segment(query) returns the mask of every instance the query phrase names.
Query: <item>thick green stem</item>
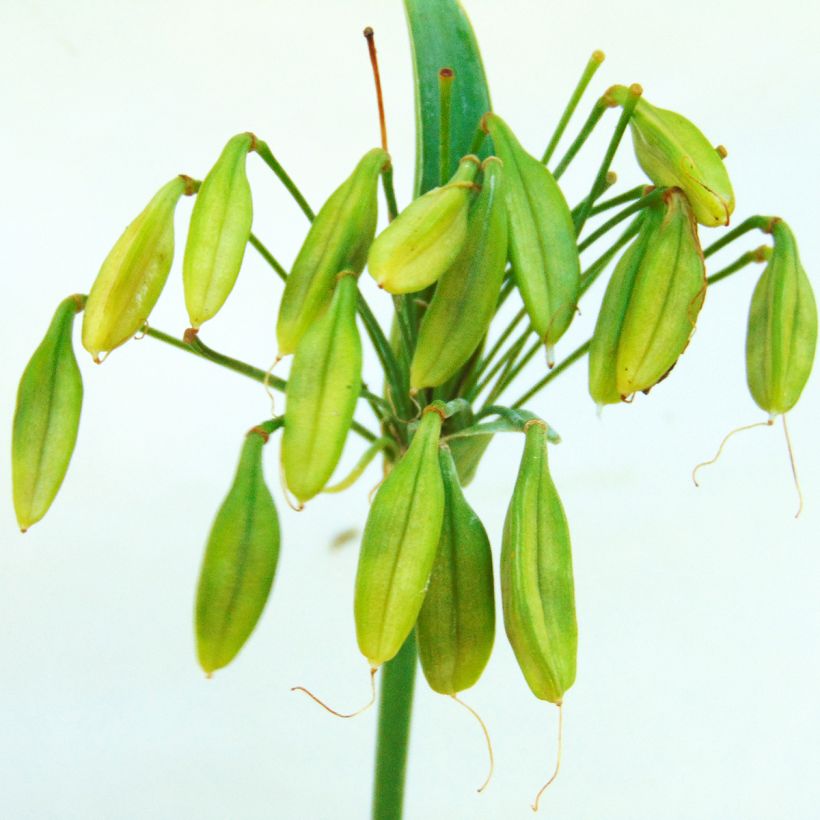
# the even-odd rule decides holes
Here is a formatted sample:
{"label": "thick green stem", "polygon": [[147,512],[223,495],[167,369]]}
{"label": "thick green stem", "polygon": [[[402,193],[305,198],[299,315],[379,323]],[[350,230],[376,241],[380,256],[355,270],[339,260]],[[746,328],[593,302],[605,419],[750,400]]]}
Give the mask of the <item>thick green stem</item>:
{"label": "thick green stem", "polygon": [[556,180],[561,177],[590,135],[609,107],[611,107],[605,99],[601,98],[594,104],[589,116],[583,125],[578,135],[554,170],[553,174]]}
{"label": "thick green stem", "polygon": [[416,669],[417,650],[414,632],[410,634],[399,653],[383,667],[379,706],[377,744],[372,816],[373,820],[401,820],[402,810]]}
{"label": "thick green stem", "polygon": [[261,241],[251,232],[249,242],[257,251],[262,257],[274,270],[283,281],[287,281],[288,274],[285,269]]}

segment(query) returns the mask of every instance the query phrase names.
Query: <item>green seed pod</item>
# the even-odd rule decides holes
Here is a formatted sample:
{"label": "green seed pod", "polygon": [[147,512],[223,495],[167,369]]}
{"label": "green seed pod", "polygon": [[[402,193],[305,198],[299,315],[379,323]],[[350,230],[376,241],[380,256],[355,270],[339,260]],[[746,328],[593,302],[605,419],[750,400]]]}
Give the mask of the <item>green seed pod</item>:
{"label": "green seed pod", "polygon": [[[693,123],[675,112],[655,107],[641,96],[630,119],[634,148],[639,164],[655,184],[662,187],[680,187],[690,200],[697,221],[706,226],[728,225],[735,205],[733,189],[723,159],[725,150],[713,146]],[[618,105],[623,105],[629,92],[622,86],[616,86],[607,93]]]}
{"label": "green seed pod", "polygon": [[447,447],[441,447],[440,462],[445,494],[445,512],[435,560],[423,606],[418,616],[417,631],[418,651],[425,676],[433,691],[450,695],[463,691],[476,683],[489,660],[495,636],[495,612],[492,557],[489,539],[481,522],[464,497],[455,464]]}
{"label": "green seed pod", "polygon": [[254,629],[269,596],[279,555],[280,533],[277,512],[264,478],[262,463],[262,449],[274,427],[275,421],[250,430],[246,437],[233,483],[216,516],[207,545],[199,581],[196,603],[196,631],[198,658],[203,670],[208,674],[227,665],[238,653]]}
{"label": "green seed pod", "polygon": [[368,258],[368,270],[379,286],[394,294],[400,294],[419,291],[437,281],[454,262],[466,240],[470,197],[479,168],[479,159],[471,154],[462,159],[456,172],[446,185],[433,189],[415,200],[373,241]]}
{"label": "green seed pod", "polygon": [[795,237],[785,222],[776,219],[772,227],[774,246],[772,255],[754,290],[748,321],[746,348],[747,384],[756,403],[772,416],[785,413],[796,404],[811,372],[817,340],[817,308],[811,285],[800,260]]}
{"label": "green seed pod", "polygon": [[368,152],[360,161],[349,178],[332,194],[315,217],[285,285],[277,322],[277,335],[280,357],[294,352],[299,341],[332,296],[336,277],[341,271],[350,270],[360,274],[364,266],[375,231],[378,213],[377,186],[379,175],[389,161],[389,155],[379,147]]}
{"label": "green seed pod", "polygon": [[192,328],[198,328],[219,311],[233,288],[239,273],[251,230],[253,208],[251,192],[246,173],[246,156],[254,148],[255,137],[248,132],[234,137],[228,142],[216,163],[203,181],[193,208],[183,263],[183,278],[186,306]]}
{"label": "green seed pod", "polygon": [[282,462],[287,485],[300,502],[305,502],[320,492],[330,478],[341,456],[361,388],[362,351],[359,333],[356,325],[357,285],[355,275],[343,275],[338,282],[330,305],[308,330],[298,344],[286,389],[285,426],[282,443]]}
{"label": "green seed pod", "polygon": [[505,193],[509,222],[509,253],[515,279],[534,329],[548,347],[552,347],[564,333],[574,317],[580,284],[580,264],[572,215],[563,194],[552,175],[544,165],[525,151],[505,122],[497,115],[487,114],[484,119],[485,127],[492,139],[496,152],[504,163]]}
{"label": "green seed pod", "polygon": [[125,230],[104,261],[88,297],[82,327],[82,344],[99,364],[101,353],[107,354],[131,338],[143,327],[159,297],[169,274],[174,254],[174,215],[177,203],[183,194],[192,195],[199,185],[186,176],[178,176],[161,188],[141,213]]}
{"label": "green seed pod", "polygon": [[659,205],[649,208],[638,236],[620,260],[607,287],[592,339],[589,355],[589,386],[592,397],[600,405],[618,402],[639,391],[647,391],[666,375],[686,348],[705,297],[706,285],[704,261],[697,234],[697,226],[686,196],[678,189],[668,189]]}
{"label": "green seed pod", "polygon": [[359,647],[373,669],[389,660],[397,653],[412,630],[423,602],[441,532],[444,510],[444,490],[438,456],[438,445],[442,419],[436,407],[427,407],[409,448],[383,482],[372,503],[364,531],[355,585],[354,613]]}
{"label": "green seed pod", "polygon": [[577,634],[570,538],[565,513],[549,472],[546,451],[547,431],[542,422],[530,422],[526,432],[526,442],[518,476],[505,521],[500,569],[503,610],[506,632],[525,678],[536,697],[560,705],[564,694],[573,684],[576,674]]}
{"label": "green seed pod", "polygon": [[83,308],[84,296],[73,296],[64,300],[58,307],[46,334],[25,368],[19,384],[13,425],[12,446],[12,474],[14,507],[19,526],[23,532],[43,517],[52,503],[64,479],[77,438],[83,395],[82,379],[72,345],[72,331],[75,314]]}
{"label": "green seed pod", "polygon": [[456,373],[469,359],[485,335],[497,305],[507,257],[507,216],[502,197],[502,164],[496,157],[485,161],[482,190],[470,213],[467,238],[460,254],[453,265],[441,278],[420,327],[418,340],[411,366],[410,379],[411,387],[416,389],[441,385]]}

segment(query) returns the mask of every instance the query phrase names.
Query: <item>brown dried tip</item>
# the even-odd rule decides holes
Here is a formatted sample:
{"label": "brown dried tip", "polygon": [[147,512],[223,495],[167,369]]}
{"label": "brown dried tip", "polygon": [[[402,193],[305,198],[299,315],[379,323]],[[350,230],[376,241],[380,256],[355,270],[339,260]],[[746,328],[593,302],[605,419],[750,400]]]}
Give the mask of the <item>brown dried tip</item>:
{"label": "brown dried tip", "polygon": [[258,139],[256,135],[252,132],[246,132],[247,136],[249,137],[251,141],[248,150],[249,153],[257,150],[258,144]]}
{"label": "brown dried tip", "polygon": [[258,426],[254,426],[248,431],[247,435],[256,434],[260,436],[265,444],[269,441],[270,435],[267,431],[262,428]]}
{"label": "brown dried tip", "polygon": [[629,92],[634,96],[641,96],[643,92],[642,85],[635,83],[629,86]]}
{"label": "brown dried tip", "polygon": [[591,59],[598,63],[602,63],[605,59],[605,53],[600,50],[595,50],[591,56]]}
{"label": "brown dried tip", "polygon": [[540,425],[543,429],[547,430],[547,424],[543,420],[539,419],[529,419],[524,425],[524,432],[526,432],[530,427],[534,425]]}
{"label": "brown dried tip", "polygon": [[195,194],[199,190],[201,183],[198,181],[184,174],[178,174],[179,178],[183,180],[185,187],[183,192],[185,196],[190,196]]}
{"label": "brown dried tip", "polygon": [[728,151],[726,147],[722,145],[718,145],[715,149],[718,154],[722,159],[726,159],[728,156]]}
{"label": "brown dried tip", "polygon": [[423,409],[422,414],[423,415],[429,412],[436,412],[444,422],[446,419],[445,411],[440,407],[432,404],[428,405]]}
{"label": "brown dried tip", "polygon": [[368,26],[363,30],[363,35],[365,38],[370,39],[374,36],[374,31],[372,27]]}
{"label": "brown dried tip", "polygon": [[198,333],[198,328],[190,327],[186,329],[183,335],[183,339],[184,343],[189,344],[193,344],[197,337]]}
{"label": "brown dried tip", "polygon": [[439,77],[442,79],[450,79],[454,77],[454,72],[452,68],[444,67],[439,70]]}

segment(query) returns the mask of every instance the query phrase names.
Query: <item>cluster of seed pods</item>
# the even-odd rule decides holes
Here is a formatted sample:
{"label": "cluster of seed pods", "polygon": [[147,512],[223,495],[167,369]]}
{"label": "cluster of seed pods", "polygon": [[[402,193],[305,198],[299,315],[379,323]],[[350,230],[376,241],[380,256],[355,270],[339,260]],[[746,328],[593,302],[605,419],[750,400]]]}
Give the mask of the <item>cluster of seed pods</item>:
{"label": "cluster of seed pods", "polygon": [[[384,148],[370,149],[318,211],[287,277],[276,323],[279,358],[293,355],[283,415],[252,428],[246,435],[233,484],[217,514],[207,545],[195,604],[198,659],[208,675],[230,663],[253,632],[272,588],[280,547],[279,520],[263,471],[264,444],[281,429],[281,467],[285,488],[303,506],[329,488],[351,430],[358,401],[365,395],[358,316],[365,310],[357,279],[366,268],[381,290],[409,301],[416,319],[411,350],[396,330],[392,352],[405,358],[405,396],[365,397],[389,406],[400,399],[419,409],[413,420],[389,414],[367,457],[386,452],[386,476],[374,495],[364,529],[352,599],[358,647],[372,670],[393,659],[415,628],[423,672],[434,691],[454,696],[476,683],[489,660],[496,632],[492,541],[463,493],[493,433],[504,430],[524,435],[523,452],[501,539],[499,571],[505,630],[524,677],[536,697],[560,706],[576,675],[577,632],[569,525],[546,461],[550,428],[532,413],[501,408],[497,424],[481,425],[465,394],[507,282],[519,292],[530,325],[553,363],[555,346],[572,324],[585,283],[581,272],[576,219],[551,171],[523,147],[506,121],[488,112],[479,124],[495,152],[486,158],[465,154],[451,178],[413,201],[378,235],[378,182],[392,161]],[[74,316],[83,309],[82,343],[97,363],[143,329],[170,273],[174,252],[174,212],[182,195],[196,195],[183,261],[183,283],[191,337],[218,314],[237,280],[251,232],[253,206],[245,166],[248,153],[269,151],[253,134],[233,137],[201,184],[183,175],[164,185],[113,246],[88,294],[65,299],[23,375],[18,395],[13,441],[14,503],[22,530],[44,516],[62,483],[77,438],[83,390],[71,336]],[[589,391],[596,405],[620,403],[651,389],[669,373],[690,341],[709,281],[697,226],[727,225],[735,203],[722,155],[691,122],[673,112],[654,107],[633,90],[616,85],[607,94],[608,105],[628,107],[637,159],[654,187],[647,190],[633,241],[623,252],[609,281],[589,347]],[[761,224],[775,242],[751,301],[746,350],[748,385],[755,402],[771,416],[786,413],[796,404],[812,368],[817,334],[816,303],[787,223],[774,218]]]}

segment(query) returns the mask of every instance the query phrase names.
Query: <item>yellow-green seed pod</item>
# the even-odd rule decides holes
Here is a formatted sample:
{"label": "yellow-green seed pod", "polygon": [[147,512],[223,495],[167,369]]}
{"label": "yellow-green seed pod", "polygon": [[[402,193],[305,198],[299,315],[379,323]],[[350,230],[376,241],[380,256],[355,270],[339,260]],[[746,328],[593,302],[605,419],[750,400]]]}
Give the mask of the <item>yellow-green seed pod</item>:
{"label": "yellow-green seed pod", "polygon": [[285,427],[282,442],[282,461],[286,484],[300,502],[305,502],[320,492],[330,478],[341,456],[361,388],[362,348],[356,323],[357,285],[355,275],[343,275],[337,284],[331,303],[304,335],[297,346],[286,390]]}
{"label": "yellow-green seed pod", "polygon": [[474,685],[482,674],[491,654],[495,632],[495,611],[492,558],[489,539],[483,525],[464,497],[455,464],[447,446],[440,449],[440,462],[445,494],[445,508],[442,528],[430,581],[417,624],[418,651],[425,676],[432,689],[441,694],[453,695]]}
{"label": "yellow-green seed pod", "polygon": [[380,286],[394,295],[419,291],[437,281],[454,262],[466,239],[471,192],[479,169],[479,159],[472,154],[462,159],[456,172],[447,184],[429,191],[412,202],[373,242],[368,258],[368,271]]}
{"label": "yellow-green seed pod", "polygon": [[[693,123],[675,112],[655,107],[641,97],[635,106],[630,122],[636,156],[642,168],[656,185],[664,187],[679,187],[685,192],[692,206],[697,221],[706,226],[728,225],[735,206],[734,192],[723,160],[725,150],[714,147]],[[625,104],[629,91],[621,85],[609,90],[608,95],[620,105]]]}
{"label": "yellow-green seed pod", "polygon": [[423,602],[441,532],[444,510],[444,490],[438,456],[439,437],[442,420],[437,408],[427,407],[409,448],[383,482],[371,505],[363,536],[355,584],[354,614],[359,648],[373,668],[377,668],[397,653],[412,630]]}
{"label": "yellow-green seed pod", "polygon": [[83,392],[82,378],[72,346],[72,331],[75,314],[83,308],[85,297],[77,295],[65,299],[58,307],[46,334],[25,368],[19,384],[13,424],[12,445],[12,475],[14,507],[20,530],[25,531],[44,516],[55,498],[64,478],[76,443],[81,411]]}
{"label": "yellow-green seed pod", "polygon": [[253,631],[269,596],[279,555],[280,533],[277,512],[264,478],[262,463],[262,449],[276,423],[269,422],[249,431],[246,437],[233,483],[216,516],[208,541],[200,576],[196,602],[196,633],[198,658],[203,670],[208,674],[227,665],[238,653]]}
{"label": "yellow-green seed pod", "polygon": [[557,342],[566,330],[574,317],[580,284],[580,264],[572,215],[562,192],[549,170],[540,162],[525,151],[507,124],[495,114],[487,114],[484,119],[484,126],[493,140],[495,151],[504,163],[504,188],[509,221],[509,254],[515,279],[534,330],[549,348]]}
{"label": "yellow-green seed pod", "polygon": [[485,335],[497,305],[507,259],[507,218],[502,189],[502,163],[496,157],[485,161],[482,189],[470,213],[467,238],[457,259],[440,280],[420,327],[418,341],[411,365],[410,386],[416,389],[441,385],[456,373],[469,359]]}
{"label": "yellow-green seed pod", "polygon": [[705,297],[706,274],[695,221],[686,196],[678,189],[668,189],[658,205],[649,208],[638,236],[620,260],[607,287],[591,342],[589,354],[589,387],[591,395],[598,405],[618,402],[640,391],[647,391],[667,374],[687,346]]}
{"label": "yellow-green seed pod", "polygon": [[536,697],[560,705],[565,692],[572,686],[576,676],[577,634],[570,537],[565,512],[549,472],[546,451],[547,427],[538,421],[529,423],[526,432],[526,443],[516,483],[505,520],[500,568],[503,612],[506,632],[525,678]]}
{"label": "yellow-green seed pod", "polygon": [[183,194],[190,195],[196,191],[198,184],[186,176],[178,176],[161,188],[141,213],[125,230],[105,259],[88,296],[82,327],[82,344],[99,363],[101,354],[106,354],[130,339],[143,327],[159,297],[169,274],[174,254],[174,215],[177,203]]}
{"label": "yellow-green seed pod", "polygon": [[253,210],[251,192],[246,173],[246,160],[248,152],[253,149],[255,138],[248,132],[234,137],[228,142],[219,158],[202,183],[193,208],[183,262],[183,280],[186,306],[192,328],[198,328],[220,310],[234,286],[240,270],[246,246],[250,236]]}
{"label": "yellow-green seed pod", "polygon": [[321,310],[330,300],[335,284],[335,278],[341,271],[348,270],[361,273],[375,232],[378,213],[377,186],[379,175],[389,161],[389,156],[383,149],[375,148],[368,152],[360,161],[349,178],[332,194],[316,216],[288,277],[281,302],[277,323],[277,335],[280,357],[294,352],[299,341]]}
{"label": "yellow-green seed pod", "polygon": [[771,229],[774,240],[772,255],[754,290],[748,321],[746,348],[747,383],[755,402],[772,416],[785,413],[796,404],[811,372],[817,341],[817,308],[811,285],[800,260],[795,237],[785,222],[776,219]]}

